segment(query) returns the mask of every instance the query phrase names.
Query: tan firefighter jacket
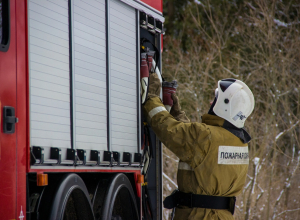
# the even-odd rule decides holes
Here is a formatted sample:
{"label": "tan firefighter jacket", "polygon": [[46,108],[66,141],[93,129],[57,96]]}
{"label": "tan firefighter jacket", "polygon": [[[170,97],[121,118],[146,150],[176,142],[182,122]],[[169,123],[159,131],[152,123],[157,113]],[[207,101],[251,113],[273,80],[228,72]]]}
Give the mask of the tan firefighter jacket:
{"label": "tan firefighter jacket", "polygon": [[[202,123],[185,123],[175,120],[166,110],[159,97],[155,97],[149,99],[144,106],[149,121],[152,128],[162,143],[178,156],[180,160],[178,168],[178,174],[177,178],[179,190],[186,193],[229,197],[236,196],[241,192],[245,183],[249,163],[248,154],[248,145],[243,143],[243,141],[232,133],[222,127],[225,120],[220,117],[206,114],[202,118]],[[176,208],[175,215],[175,220],[198,219],[222,219],[220,220],[234,219],[232,214],[227,210],[218,210],[198,208],[179,207]]]}

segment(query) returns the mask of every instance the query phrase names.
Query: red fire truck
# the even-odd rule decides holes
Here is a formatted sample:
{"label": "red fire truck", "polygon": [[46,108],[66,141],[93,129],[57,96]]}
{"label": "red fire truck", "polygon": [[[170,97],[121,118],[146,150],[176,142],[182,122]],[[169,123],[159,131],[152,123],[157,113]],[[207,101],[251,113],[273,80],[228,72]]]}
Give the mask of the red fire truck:
{"label": "red fire truck", "polygon": [[0,0],[0,122],[1,126],[0,141],[0,219],[6,220],[85,219],[162,219],[162,167],[161,144],[144,120],[141,109],[140,82],[140,52],[146,48],[156,51],[156,66],[161,69],[161,53],[162,37],[163,31],[162,0]]}

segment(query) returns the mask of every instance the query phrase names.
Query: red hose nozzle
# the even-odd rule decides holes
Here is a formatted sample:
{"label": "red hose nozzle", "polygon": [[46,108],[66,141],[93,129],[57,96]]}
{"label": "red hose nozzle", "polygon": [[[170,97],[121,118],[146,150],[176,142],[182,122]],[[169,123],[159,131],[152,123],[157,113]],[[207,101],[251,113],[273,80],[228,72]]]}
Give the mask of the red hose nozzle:
{"label": "red hose nozzle", "polygon": [[166,105],[172,106],[173,105],[173,101],[171,95],[176,92],[176,88],[178,87],[177,81],[175,80],[171,82],[164,82],[162,83],[163,91],[163,104]]}
{"label": "red hose nozzle", "polygon": [[141,53],[141,61],[140,74],[140,78],[147,77],[149,77],[149,70],[147,60],[147,54],[145,53]]}

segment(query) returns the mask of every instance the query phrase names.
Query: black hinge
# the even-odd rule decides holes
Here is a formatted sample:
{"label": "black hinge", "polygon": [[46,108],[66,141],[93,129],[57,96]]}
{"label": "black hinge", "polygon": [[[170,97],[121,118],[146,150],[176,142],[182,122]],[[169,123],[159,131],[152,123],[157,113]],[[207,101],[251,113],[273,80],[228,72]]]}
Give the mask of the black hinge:
{"label": "black hinge", "polygon": [[11,134],[15,132],[15,123],[19,122],[18,121],[18,118],[15,117],[15,111],[14,107],[6,106],[4,106],[3,109],[3,132],[9,134]]}

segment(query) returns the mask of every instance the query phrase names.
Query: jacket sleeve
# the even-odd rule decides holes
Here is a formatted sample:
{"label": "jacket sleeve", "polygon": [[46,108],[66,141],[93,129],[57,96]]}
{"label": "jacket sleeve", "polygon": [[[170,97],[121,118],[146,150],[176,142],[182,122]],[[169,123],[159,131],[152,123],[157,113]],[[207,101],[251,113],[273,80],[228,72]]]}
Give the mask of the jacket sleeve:
{"label": "jacket sleeve", "polygon": [[158,97],[155,97],[148,100],[144,106],[144,110],[147,115],[150,124],[155,133],[163,144],[168,148],[181,160],[187,163],[194,168],[199,165],[206,155],[210,145],[210,137],[211,139],[210,131],[205,124],[201,123],[185,123],[178,121],[167,111],[162,103]]}

